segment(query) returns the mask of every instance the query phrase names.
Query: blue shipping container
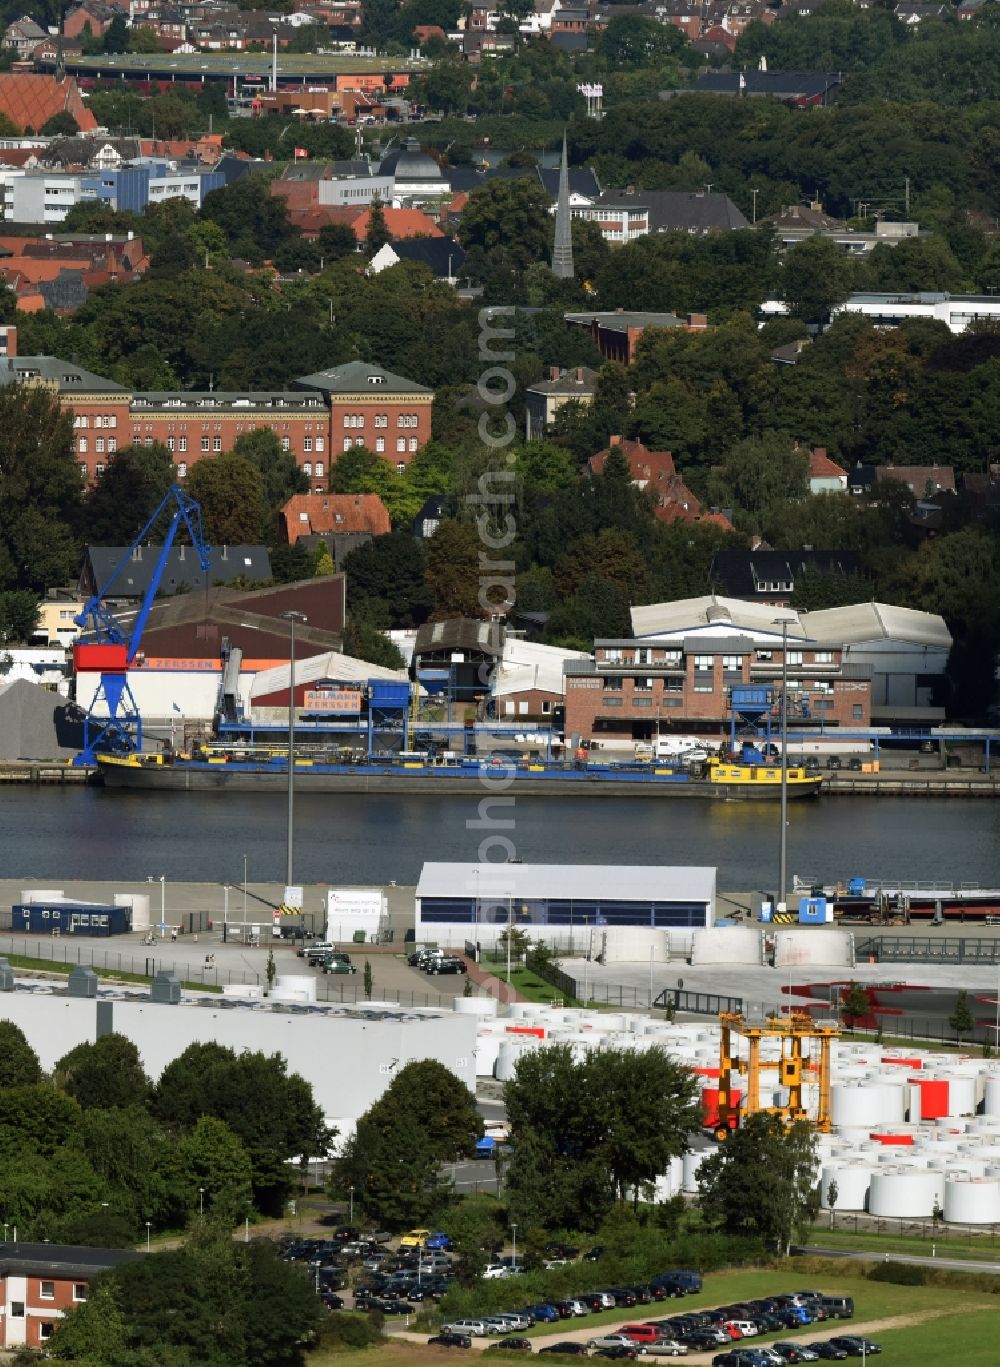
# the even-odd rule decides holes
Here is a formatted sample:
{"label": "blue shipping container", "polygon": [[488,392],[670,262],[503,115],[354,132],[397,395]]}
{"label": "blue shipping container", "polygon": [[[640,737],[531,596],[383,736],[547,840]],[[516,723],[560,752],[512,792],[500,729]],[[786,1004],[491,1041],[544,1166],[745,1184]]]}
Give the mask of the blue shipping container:
{"label": "blue shipping container", "polygon": [[12,908],[12,930],[38,934],[78,935],[103,937],[130,932],[132,925],[132,908],[107,905],[82,905],[65,902],[16,904]]}

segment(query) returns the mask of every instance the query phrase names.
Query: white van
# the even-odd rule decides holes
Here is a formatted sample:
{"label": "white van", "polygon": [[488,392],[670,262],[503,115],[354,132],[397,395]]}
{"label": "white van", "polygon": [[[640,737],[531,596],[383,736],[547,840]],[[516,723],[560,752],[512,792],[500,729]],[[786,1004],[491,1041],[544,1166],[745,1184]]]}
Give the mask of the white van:
{"label": "white van", "polygon": [[756,1337],[759,1331],[757,1325],[751,1321],[730,1320],[725,1322],[725,1327],[731,1327],[737,1329],[741,1338]]}

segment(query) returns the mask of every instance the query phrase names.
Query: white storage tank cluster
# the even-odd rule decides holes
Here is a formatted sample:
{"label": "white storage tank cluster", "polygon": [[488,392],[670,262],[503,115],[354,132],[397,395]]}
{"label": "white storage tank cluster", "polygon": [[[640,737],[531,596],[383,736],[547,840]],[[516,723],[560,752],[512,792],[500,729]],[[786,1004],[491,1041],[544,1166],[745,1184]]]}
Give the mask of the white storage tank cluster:
{"label": "white storage tank cluster", "polygon": [[[827,1208],[831,1184],[836,1187],[834,1207],[838,1212],[864,1211],[885,1217],[926,1219],[938,1208],[949,1222],[974,1225],[1000,1224],[1000,1062],[943,1053],[922,1053],[920,1049],[889,1049],[845,1036],[832,1047],[831,1104],[834,1133],[817,1137],[822,1205]],[[476,1074],[510,1081],[520,1058],[551,1043],[568,1044],[577,1060],[600,1048],[642,1050],[661,1047],[696,1073],[706,1122],[719,1105],[719,1028],[712,1019],[674,1023],[638,1013],[608,1012],[524,1002],[499,1005],[490,998],[456,998],[454,1009],[477,1017]],[[697,1193],[698,1168],[714,1148],[689,1153],[658,1180],[660,1196]],[[764,1068],[761,1077],[761,1104],[783,1104],[788,1094],[778,1085],[777,1070]],[[809,1077],[803,1090],[807,1110],[814,1112],[819,1100],[818,1078]],[[761,1058],[775,1060],[780,1053],[778,1041],[764,1040]],[[732,1077],[733,1088],[745,1093],[746,1074]],[[734,1051],[746,1057],[746,1041],[733,1037]],[[718,932],[730,936],[742,927]]]}

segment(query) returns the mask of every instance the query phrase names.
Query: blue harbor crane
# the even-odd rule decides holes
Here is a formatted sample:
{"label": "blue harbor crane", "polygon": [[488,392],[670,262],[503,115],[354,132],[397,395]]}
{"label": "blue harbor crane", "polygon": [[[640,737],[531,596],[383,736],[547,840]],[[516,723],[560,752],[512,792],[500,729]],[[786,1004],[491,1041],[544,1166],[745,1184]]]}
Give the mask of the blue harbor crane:
{"label": "blue harbor crane", "polygon": [[[142,749],[142,719],[128,682],[128,673],[140,650],[143,634],[177,534],[183,523],[204,573],[211,568],[210,547],[204,542],[200,505],[177,485],[172,486],[97,593],[91,597],[75,621],[91,638],[74,646],[74,666],[78,680],[82,673],[99,673],[101,679],[87,710],[84,726],[84,748],[75,761],[77,765],[94,765],[98,751],[125,754]],[[131,628],[126,628],[111,611],[107,600],[115,598],[115,585],[165,510],[172,505],[173,511],[157,561]]]}

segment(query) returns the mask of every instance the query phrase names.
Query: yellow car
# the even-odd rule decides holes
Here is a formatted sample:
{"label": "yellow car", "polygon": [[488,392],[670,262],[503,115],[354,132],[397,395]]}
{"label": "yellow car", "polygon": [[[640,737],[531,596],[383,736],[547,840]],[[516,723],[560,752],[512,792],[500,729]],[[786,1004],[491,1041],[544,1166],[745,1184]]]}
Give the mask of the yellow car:
{"label": "yellow car", "polygon": [[431,1234],[430,1229],[414,1229],[405,1234],[400,1240],[400,1247],[409,1247],[416,1248],[425,1246]]}

